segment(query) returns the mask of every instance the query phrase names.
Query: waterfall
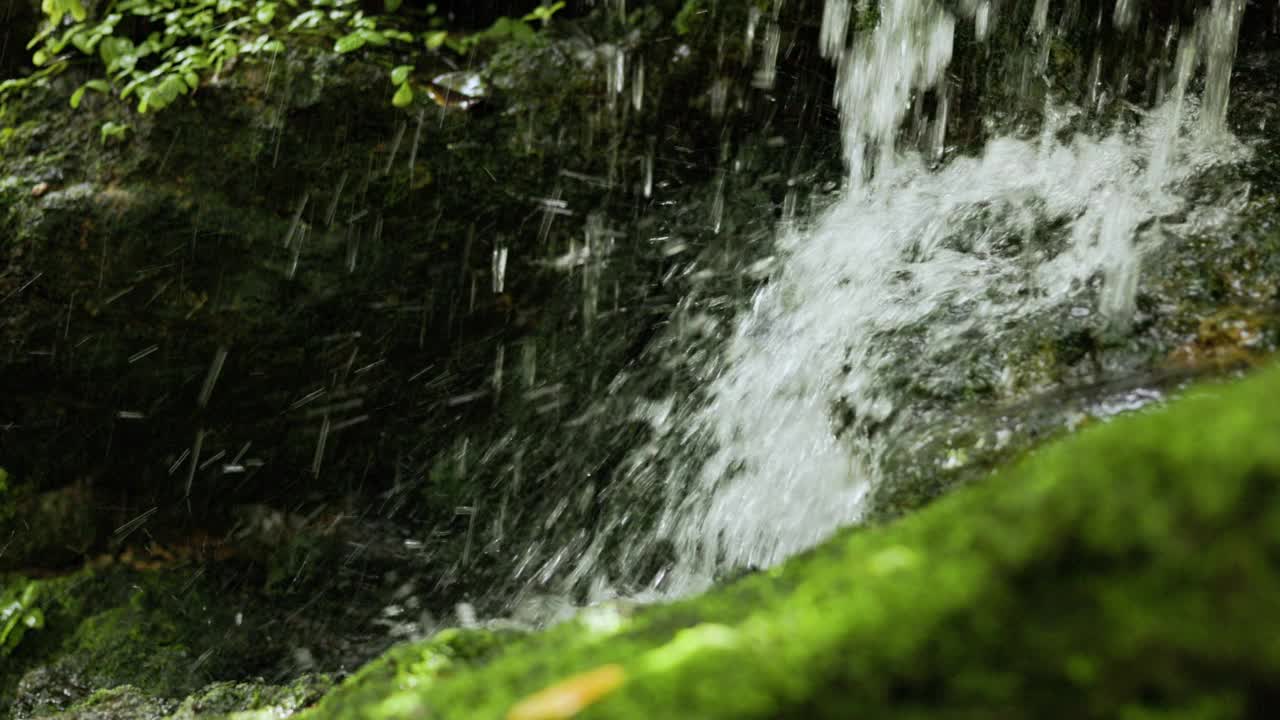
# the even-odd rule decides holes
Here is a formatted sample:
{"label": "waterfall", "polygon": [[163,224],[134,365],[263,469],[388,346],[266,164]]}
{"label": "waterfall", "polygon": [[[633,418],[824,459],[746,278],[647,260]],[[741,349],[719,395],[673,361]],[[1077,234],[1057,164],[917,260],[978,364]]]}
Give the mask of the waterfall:
{"label": "waterfall", "polygon": [[[1150,67],[1110,63],[1102,43],[1067,67],[1077,85],[1064,94],[1048,89],[1053,46],[1083,21],[1074,5],[1057,12],[1051,1],[885,0],[876,3],[827,0],[818,43],[833,65],[846,182],[810,218],[785,220],[768,257],[740,269],[755,289],[729,321],[699,308],[705,300],[695,289],[644,357],[669,393],[620,391],[584,416],[602,416],[621,408],[649,431],[643,440],[608,448],[620,458],[601,497],[589,482],[583,499],[613,499],[565,544],[538,536],[520,550],[513,578],[521,584],[512,617],[536,624],[565,615],[576,601],[624,596],[642,600],[686,595],[744,568],[770,567],[862,520],[901,442],[949,415],[977,381],[996,402],[1016,397],[1026,358],[1015,351],[1019,336],[1069,320],[1103,336],[1121,337],[1131,329],[1145,259],[1178,235],[1208,231],[1231,218],[1221,207],[1198,207],[1188,196],[1193,181],[1215,166],[1242,161],[1249,152],[1226,131],[1227,97],[1243,0],[1210,0],[1190,27],[1165,27]],[[972,60],[975,43],[989,43],[985,60],[999,65],[977,93],[1040,108],[1033,123],[1015,122],[996,103],[977,137],[947,141],[975,94],[951,68],[955,55]],[[1141,107],[1121,92],[1134,74],[1143,74],[1148,103]],[[1127,2],[1115,7],[1115,28],[1133,27],[1138,9]],[[557,523],[574,499],[561,496],[542,528]]]}
{"label": "waterfall", "polygon": [[[776,268],[738,319],[727,348],[701,376],[711,379],[703,395],[671,397],[642,411],[657,439],[632,454],[630,480],[667,496],[656,536],[673,544],[676,563],[653,579],[653,587],[674,595],[699,590],[721,573],[743,567],[767,567],[828,537],[841,526],[860,520],[894,427],[908,422],[916,411],[901,379],[928,393],[963,382],[949,374],[946,356],[960,344],[979,342],[997,362],[1012,330],[1047,312],[1088,313],[1101,329],[1123,329],[1132,317],[1143,256],[1158,247],[1187,204],[1178,188],[1209,165],[1237,160],[1243,152],[1225,133],[1226,92],[1243,2],[1216,0],[1180,42],[1174,76],[1157,104],[1106,132],[1068,132],[1075,109],[1049,101],[1039,136],[995,135],[979,152],[933,167],[942,150],[947,108],[944,82],[958,22],[976,22],[975,36],[989,36],[995,10],[989,2],[959,2],[959,18],[934,0],[882,0],[877,24],[845,42],[854,13],[846,0],[828,0],[821,36],[823,50],[838,66],[835,104],[840,108],[848,183],[842,195],[805,229],[791,228],[778,241]],[[913,102],[929,91],[938,95],[926,148],[898,148]],[[1189,95],[1188,86],[1199,67],[1204,67],[1204,100]],[[1032,25],[1044,31],[1048,4],[1039,0]]]}

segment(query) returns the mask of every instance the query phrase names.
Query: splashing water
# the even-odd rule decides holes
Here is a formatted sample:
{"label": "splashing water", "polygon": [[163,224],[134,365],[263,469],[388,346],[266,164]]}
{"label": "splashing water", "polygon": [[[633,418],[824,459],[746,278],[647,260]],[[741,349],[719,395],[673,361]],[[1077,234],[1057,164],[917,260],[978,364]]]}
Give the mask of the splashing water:
{"label": "splashing water", "polygon": [[[1018,323],[1086,294],[1092,278],[1103,277],[1095,307],[1112,324],[1123,324],[1132,313],[1142,252],[1159,244],[1162,229],[1147,222],[1178,211],[1182,201],[1169,189],[1223,155],[1186,143],[1173,170],[1158,180],[1150,177],[1147,159],[1170,119],[1167,107],[1134,131],[1064,144],[1003,138],[990,143],[980,157],[956,161],[941,172],[929,172],[920,158],[906,155],[830,209],[811,232],[783,238],[787,261],[737,327],[709,400],[685,418],[704,433],[715,450],[699,465],[693,493],[671,498],[664,527],[672,532],[682,564],[672,587],[694,589],[725,567],[768,566],[827,537],[839,526],[857,520],[876,478],[884,442],[877,436],[839,432],[832,408],[838,402],[854,411],[862,428],[902,419],[912,408],[881,380],[904,364],[927,373],[950,350],[980,330],[994,353]],[[919,329],[922,357],[904,358],[896,334]],[[1066,223],[1065,238],[1043,231],[1056,223]]]}
{"label": "splashing water", "polygon": [[[1213,0],[1190,28],[1166,35],[1168,71],[1149,110],[1110,96],[1098,77],[1105,58],[1096,52],[1082,109],[1048,99],[1037,132],[995,133],[976,151],[962,157],[944,145],[953,98],[948,73],[958,29],[971,22],[975,38],[989,40],[1015,24],[998,12],[1009,5],[973,0],[879,0],[876,25],[866,29],[867,3],[828,0],[820,36],[821,51],[837,66],[835,92],[848,182],[838,197],[803,226],[788,214],[771,256],[744,269],[748,278],[764,281],[724,334],[694,288],[647,356],[661,380],[681,389],[658,401],[624,391],[613,400],[651,430],[637,447],[627,436],[604,442],[622,458],[601,495],[621,498],[563,544],[536,537],[522,550],[512,576],[522,584],[508,610],[513,620],[536,625],[571,615],[574,600],[651,600],[697,592],[741,568],[772,566],[860,520],[902,438],[931,425],[972,387],[960,358],[978,354],[998,396],[1016,390],[1019,338],[1057,317],[1087,318],[1093,332],[1124,335],[1133,319],[1144,260],[1174,236],[1201,234],[1231,220],[1229,209],[1194,205],[1187,189],[1212,166],[1240,162],[1248,152],[1226,132],[1227,99],[1243,0]],[[1053,27],[1048,0],[1027,0],[1024,31],[1030,38],[1025,71],[993,90],[1029,98],[1027,76],[1045,72],[1050,43],[1068,30]],[[571,268],[598,261],[610,236],[599,216],[587,222],[587,248],[556,262]],[[593,317],[597,295],[584,270],[583,320]],[[573,499],[558,500],[541,527],[558,523]],[[1095,130],[1104,107],[1116,112],[1110,130]],[[1118,28],[1136,22],[1128,5],[1116,9]],[[605,399],[583,418],[610,412]],[[713,224],[724,205],[720,196],[712,207]],[[1203,77],[1203,93],[1191,92],[1196,77]]]}
{"label": "splashing water", "polygon": [[[1110,133],[1058,140],[1074,113],[1049,105],[1040,138],[998,137],[977,154],[931,171],[927,156],[894,148],[915,96],[938,85],[950,60],[956,20],[934,0],[884,0],[876,29],[844,46],[852,11],[847,0],[829,0],[822,33],[823,50],[838,62],[837,96],[850,181],[847,191],[806,230],[791,229],[778,241],[782,263],[737,322],[726,351],[704,375],[713,379],[702,396],[669,398],[642,411],[657,437],[630,457],[630,481],[666,494],[665,507],[656,535],[674,544],[675,565],[658,576],[652,587],[677,595],[702,589],[724,570],[771,565],[826,538],[840,526],[859,520],[888,444],[880,429],[909,419],[914,411],[907,394],[888,379],[914,373],[920,385],[946,384],[946,353],[976,337],[995,355],[1016,328],[1049,309],[1085,305],[1109,330],[1123,329],[1133,315],[1142,256],[1159,245],[1186,202],[1177,189],[1212,164],[1236,161],[1244,151],[1225,132],[1226,92],[1243,3],[1238,0],[1218,0],[1181,42],[1171,89],[1163,103]],[[1186,89],[1200,64],[1206,65],[1206,92],[1203,107]],[[992,22],[989,3],[960,4],[985,25]],[[837,407],[851,420],[837,422]]]}

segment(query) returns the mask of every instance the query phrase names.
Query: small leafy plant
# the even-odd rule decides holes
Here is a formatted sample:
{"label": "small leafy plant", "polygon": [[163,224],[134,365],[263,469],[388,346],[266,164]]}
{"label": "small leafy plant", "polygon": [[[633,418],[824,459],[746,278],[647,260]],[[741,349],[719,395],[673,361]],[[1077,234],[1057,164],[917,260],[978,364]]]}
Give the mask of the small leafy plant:
{"label": "small leafy plant", "polygon": [[[237,56],[274,56],[286,50],[286,42],[328,44],[340,55],[362,51],[386,61],[388,66],[414,49],[466,53],[483,41],[531,41],[536,35],[532,22],[544,27],[566,3],[547,4],[520,18],[500,18],[487,30],[462,36],[449,33],[434,4],[429,4],[410,21],[395,15],[402,0],[383,0],[387,15],[367,15],[356,0],[107,0],[93,18],[81,0],[43,0],[44,28],[28,43],[37,72],[28,77],[0,82],[0,95],[47,81],[73,64],[99,63],[104,75],[83,84],[68,100],[77,109],[89,92],[108,94],[136,103],[138,113],[154,112],[198,91],[203,84],[219,77]],[[411,65],[395,64],[391,71],[394,89],[392,104],[407,108],[415,98]]]}
{"label": "small leafy plant", "polygon": [[0,605],[0,658],[10,655],[16,648],[27,631],[39,629],[44,626],[44,615],[38,606],[39,594],[39,586],[33,582],[25,585],[19,596],[14,597]]}
{"label": "small leafy plant", "polygon": [[131,129],[129,125],[107,120],[100,128],[101,143],[105,145],[114,140],[117,141],[123,140],[129,130]]}

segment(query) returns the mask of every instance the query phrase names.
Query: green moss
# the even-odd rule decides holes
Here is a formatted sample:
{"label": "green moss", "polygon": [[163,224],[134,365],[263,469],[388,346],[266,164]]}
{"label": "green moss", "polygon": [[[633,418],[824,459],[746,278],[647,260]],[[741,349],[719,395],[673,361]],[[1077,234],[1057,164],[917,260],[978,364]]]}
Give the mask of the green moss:
{"label": "green moss", "polygon": [[66,712],[57,714],[58,720],[114,720],[126,718],[137,720],[162,720],[168,716],[172,706],[172,702],[151,697],[135,687],[127,685],[94,692],[88,699]]}
{"label": "green moss", "polygon": [[606,608],[514,643],[488,662],[452,664],[444,674],[427,662],[416,668],[404,658],[432,658],[433,643],[398,650],[334,692],[306,716],[308,720],[394,717],[501,718],[522,698],[590,669],[620,663],[627,680],[579,714],[582,718],[911,717],[1236,717],[1258,713],[1280,678],[1280,578],[1274,570],[1280,551],[1280,421],[1280,368],[1233,386],[1204,386],[1169,406],[1100,424],[1032,455],[1020,464],[884,528],[849,530],[806,555],[698,598],[638,612]]}
{"label": "green moss", "polygon": [[258,682],[233,682],[215,683],[188,697],[180,703],[148,694],[136,687],[128,685],[98,691],[68,710],[55,716],[59,720],[274,720],[290,715],[300,708],[314,702],[332,684],[325,676],[305,676],[284,687]]}
{"label": "green moss", "polygon": [[516,634],[512,631],[468,630],[450,629],[439,633],[428,641],[396,647],[349,678],[334,692],[321,701],[316,712],[323,716],[343,716],[351,707],[368,708],[375,716],[410,717],[423,711],[424,706],[418,694],[469,665],[489,659],[502,647],[513,640]]}
{"label": "green moss", "polygon": [[55,578],[32,580],[18,576],[0,577],[0,663],[0,718],[7,709],[30,715],[62,709],[96,689],[131,685],[150,697],[182,698],[215,679],[252,676],[274,649],[254,628],[236,623],[224,596],[214,599],[218,583],[193,568],[140,572],[117,566],[98,570],[89,569]]}
{"label": "green moss", "polygon": [[314,703],[333,684],[327,676],[306,675],[284,686],[267,685],[260,682],[227,682],[214,684],[189,697],[182,702],[169,720],[192,720],[219,717],[228,720],[272,720],[290,715],[300,709]]}

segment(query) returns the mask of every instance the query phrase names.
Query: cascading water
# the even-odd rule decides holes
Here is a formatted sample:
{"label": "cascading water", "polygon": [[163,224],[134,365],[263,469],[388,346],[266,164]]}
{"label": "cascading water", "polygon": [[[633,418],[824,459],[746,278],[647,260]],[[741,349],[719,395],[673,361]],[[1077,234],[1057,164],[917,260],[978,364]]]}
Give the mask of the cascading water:
{"label": "cascading water", "polygon": [[[1216,0],[1181,39],[1168,89],[1151,110],[1134,110],[1112,131],[1062,138],[1077,112],[1049,102],[1039,137],[998,136],[973,156],[952,159],[939,169],[929,167],[941,154],[948,106],[943,80],[953,49],[957,17],[935,0],[882,0],[875,29],[844,42],[857,9],[846,0],[828,0],[822,28],[822,50],[838,64],[837,95],[850,180],[844,194],[806,229],[790,228],[778,241],[776,269],[739,318],[724,353],[698,374],[710,379],[704,393],[648,404],[640,414],[654,428],[654,440],[630,454],[626,481],[666,497],[660,521],[651,536],[627,539],[624,555],[638,559],[657,541],[671,542],[676,560],[652,579],[651,588],[667,595],[696,591],[732,568],[768,566],[810,546],[861,516],[889,442],[883,428],[906,423],[916,411],[898,379],[907,376],[918,389],[945,391],[947,354],[961,343],[980,342],[997,358],[1005,337],[1021,323],[1055,310],[1089,314],[1103,330],[1124,328],[1132,317],[1142,258],[1180,223],[1198,223],[1178,189],[1210,165],[1237,160],[1243,151],[1224,131],[1227,89],[1243,1]],[[938,95],[923,151],[897,148],[913,105],[927,91]],[[981,39],[996,21],[991,3],[969,0],[958,5]],[[599,575],[597,545],[585,556],[572,579]],[[1040,0],[1032,14],[1032,36],[1043,37],[1049,5]],[[1188,86],[1201,65],[1206,79],[1203,102],[1188,94]]]}
{"label": "cascading water", "polygon": [[[1176,244],[1171,239],[1203,235],[1231,220],[1233,204],[1205,203],[1194,195],[1195,181],[1249,152],[1226,131],[1227,97],[1243,0],[1211,0],[1188,27],[1147,23],[1143,56],[1096,41],[1092,55],[1054,64],[1054,48],[1084,23],[1097,23],[1073,0],[1057,15],[1049,0],[997,3],[980,0],[881,0],[875,4],[827,0],[818,44],[834,65],[846,183],[807,219],[787,218],[767,255],[729,264],[756,288],[747,302],[692,281],[665,331],[648,343],[641,369],[622,373],[566,430],[585,434],[584,457],[544,438],[522,445],[513,432],[485,456],[512,458],[498,469],[520,482],[525,446],[556,455],[546,472],[579,480],[579,493],[556,493],[512,557],[507,612],[521,622],[539,624],[571,613],[574,603],[622,596],[644,600],[694,593],[741,569],[771,566],[864,518],[907,445],[929,437],[932,427],[965,415],[964,398],[991,403],[1021,402],[1056,387],[1051,379],[1027,391],[1026,339],[1037,328],[1085,327],[1091,336],[1123,338],[1135,325],[1144,260]],[[505,501],[496,514],[486,546],[510,548]],[[1116,6],[1113,30],[1140,23],[1137,8]],[[1131,410],[1159,394],[1145,392],[1107,405]],[[984,42],[1015,49],[999,58],[973,50]],[[1017,111],[983,102],[987,96],[1016,100]],[[723,183],[719,183],[712,216],[721,217]],[[976,58],[997,68],[951,67]],[[1055,67],[1074,79],[1057,84],[1048,76]],[[689,277],[713,272],[688,262]],[[966,85],[974,74],[987,78],[980,89]],[[597,296],[585,272],[588,304]],[[963,149],[947,146],[949,134],[958,136]],[[739,307],[729,320],[715,308]],[[973,125],[975,95],[983,123]],[[1130,59],[1112,64],[1108,51]]]}

